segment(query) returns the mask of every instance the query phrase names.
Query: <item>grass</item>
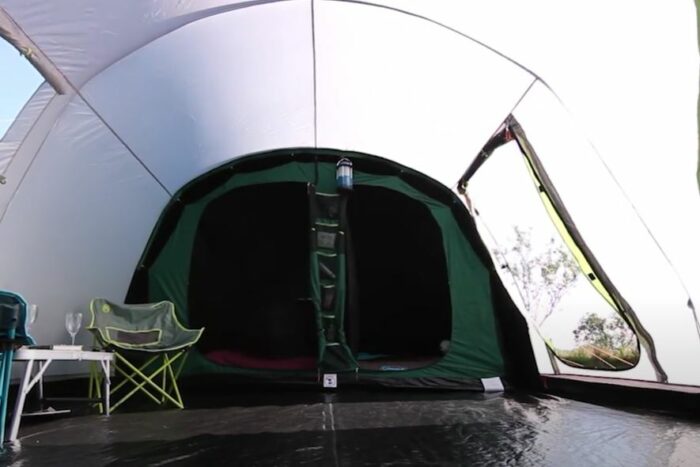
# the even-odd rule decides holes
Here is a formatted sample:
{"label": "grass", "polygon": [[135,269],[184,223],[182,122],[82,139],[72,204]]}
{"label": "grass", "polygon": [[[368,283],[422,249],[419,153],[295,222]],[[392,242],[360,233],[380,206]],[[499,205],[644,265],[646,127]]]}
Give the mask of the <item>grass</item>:
{"label": "grass", "polygon": [[579,368],[610,370],[623,370],[633,368],[639,362],[639,350],[635,347],[623,347],[615,349],[602,348],[590,345],[583,345],[571,350],[556,350],[556,356],[565,363],[571,366]]}

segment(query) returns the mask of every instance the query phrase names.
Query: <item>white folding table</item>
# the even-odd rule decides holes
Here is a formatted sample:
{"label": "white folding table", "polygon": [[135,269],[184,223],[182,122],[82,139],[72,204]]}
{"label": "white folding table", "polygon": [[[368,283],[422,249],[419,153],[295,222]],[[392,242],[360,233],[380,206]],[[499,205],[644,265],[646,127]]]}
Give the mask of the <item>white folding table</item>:
{"label": "white folding table", "polygon": [[[104,375],[104,388],[102,398],[105,414],[110,415],[110,365],[114,358],[114,353],[99,351],[52,349],[45,349],[22,347],[14,353],[14,362],[27,362],[23,377],[19,387],[9,434],[8,441],[15,441],[17,438],[22,414],[26,397],[33,387],[39,382],[40,397],[43,398],[42,378],[45,371],[53,361],[86,361],[99,362]],[[38,371],[33,375],[34,363],[38,363]]]}

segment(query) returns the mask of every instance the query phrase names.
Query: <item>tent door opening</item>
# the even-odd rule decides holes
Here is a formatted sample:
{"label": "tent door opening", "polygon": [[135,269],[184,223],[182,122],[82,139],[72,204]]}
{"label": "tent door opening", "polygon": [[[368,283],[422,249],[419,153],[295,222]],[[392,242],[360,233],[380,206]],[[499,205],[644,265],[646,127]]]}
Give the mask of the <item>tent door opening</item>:
{"label": "tent door opening", "polygon": [[315,369],[317,362],[317,327],[308,279],[309,258],[308,231],[309,210],[305,183],[284,182],[252,185],[234,189],[211,202],[202,214],[193,246],[189,290],[189,309],[197,311],[191,315],[193,324],[205,326],[206,331],[199,347],[204,356],[217,363],[244,368],[269,369]]}
{"label": "tent door opening", "polygon": [[348,198],[347,214],[349,229],[348,257],[350,309],[346,317],[346,333],[360,368],[391,371],[424,367],[442,358],[449,348],[451,332],[451,307],[449,283],[441,230],[426,205],[397,191],[379,186],[358,185]]}

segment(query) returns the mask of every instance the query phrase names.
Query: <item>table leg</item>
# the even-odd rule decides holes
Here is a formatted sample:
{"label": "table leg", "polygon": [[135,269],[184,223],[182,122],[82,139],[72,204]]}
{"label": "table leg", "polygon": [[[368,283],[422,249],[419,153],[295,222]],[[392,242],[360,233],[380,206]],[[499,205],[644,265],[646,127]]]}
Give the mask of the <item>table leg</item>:
{"label": "table leg", "polygon": [[2,369],[0,372],[0,388],[2,400],[0,404],[0,445],[5,439],[5,431],[8,402],[9,389],[12,367],[13,351],[5,347],[0,357],[2,361]]}
{"label": "table leg", "polygon": [[39,379],[38,384],[38,388],[39,396],[40,406],[39,410],[43,410],[44,406],[44,397],[43,378],[43,372]]}
{"label": "table leg", "polygon": [[105,360],[101,366],[104,372],[104,379],[103,383],[104,385],[103,394],[105,415],[110,416],[110,387],[111,383],[110,378],[110,360]]}
{"label": "table leg", "polygon": [[16,401],[11,423],[10,432],[8,441],[16,441],[26,396],[30,388],[29,385],[30,380],[34,363],[34,360],[28,360],[26,366],[22,381],[19,387]]}

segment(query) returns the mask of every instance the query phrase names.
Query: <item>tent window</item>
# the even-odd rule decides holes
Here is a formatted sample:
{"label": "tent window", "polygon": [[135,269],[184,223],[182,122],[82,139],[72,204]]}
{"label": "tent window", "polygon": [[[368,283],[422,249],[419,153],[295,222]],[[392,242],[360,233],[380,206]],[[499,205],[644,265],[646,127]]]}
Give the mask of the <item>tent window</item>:
{"label": "tent window", "polygon": [[479,214],[479,219],[492,246],[491,251],[497,264],[502,266],[501,272],[505,284],[516,302],[525,311],[549,347],[562,362],[576,368],[611,370],[632,369],[639,362],[639,347],[635,333],[609,302],[611,297],[595,288],[597,279],[588,277],[582,272],[570,248],[563,240],[546,211],[525,160],[514,141],[497,149],[472,178],[468,187],[470,196]]}
{"label": "tent window", "polygon": [[33,66],[23,57],[19,53],[14,47],[4,40],[0,39],[0,76],[0,140],[1,140],[24,106],[39,86],[43,79]]}

